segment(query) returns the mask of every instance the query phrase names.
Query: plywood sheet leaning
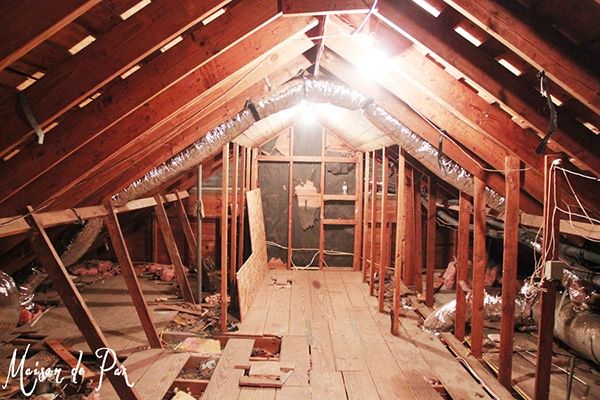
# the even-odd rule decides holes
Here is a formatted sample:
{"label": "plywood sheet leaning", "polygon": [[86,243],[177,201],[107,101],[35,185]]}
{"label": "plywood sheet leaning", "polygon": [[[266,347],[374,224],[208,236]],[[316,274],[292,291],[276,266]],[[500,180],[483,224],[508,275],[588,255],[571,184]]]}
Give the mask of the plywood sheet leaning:
{"label": "plywood sheet leaning", "polygon": [[262,203],[260,189],[249,191],[246,195],[252,254],[242,266],[237,273],[237,279],[240,309],[240,318],[243,319],[244,315],[250,307],[265,277],[268,270],[266,246],[266,241]]}

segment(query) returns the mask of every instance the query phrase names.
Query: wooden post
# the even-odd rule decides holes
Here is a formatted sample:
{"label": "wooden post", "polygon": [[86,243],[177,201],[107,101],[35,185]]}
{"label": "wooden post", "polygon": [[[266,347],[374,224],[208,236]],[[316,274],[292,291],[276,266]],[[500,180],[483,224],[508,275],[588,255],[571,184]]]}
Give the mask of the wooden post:
{"label": "wooden post", "polygon": [[367,242],[368,220],[368,214],[369,188],[370,174],[369,170],[370,166],[370,153],[366,151],[365,156],[364,166],[365,170],[364,174],[363,197],[363,227],[362,264],[362,283],[366,282],[367,272]]}
{"label": "wooden post", "polygon": [[[535,375],[535,385],[534,396],[536,400],[548,399],[549,395],[554,337],[554,325],[556,301],[556,282],[549,280],[543,279],[542,283],[541,306],[538,328],[538,351]],[[558,260],[558,246],[560,237],[559,226],[559,213],[555,210],[560,202],[560,180],[556,176],[554,167],[555,163],[560,163],[560,157],[553,155],[545,155],[544,198],[544,218],[542,252],[542,262],[544,266],[547,261]]]}
{"label": "wooden post", "polygon": [[379,312],[384,312],[385,280],[387,268],[387,254],[389,238],[387,234],[387,227],[386,214],[388,201],[387,197],[388,185],[388,163],[385,146],[382,150],[382,188],[381,211],[380,250],[379,282],[378,301],[378,306]]}
{"label": "wooden post", "polygon": [[161,343],[152,320],[148,311],[146,301],[140,288],[138,280],[119,224],[118,217],[109,201],[105,201],[105,206],[107,213],[104,222],[110,237],[116,257],[119,263],[122,274],[127,286],[142,326],[147,337],[151,347],[156,348],[162,348]]}
{"label": "wooden post", "polygon": [[[70,315],[93,352],[103,348],[110,348],[108,342],[96,323],[81,295],[71,280],[67,271],[51,242],[42,224],[32,208],[28,206],[29,216],[28,221],[33,228],[31,240],[32,246],[39,260],[46,268],[47,272]],[[108,378],[119,397],[125,400],[136,400],[141,399],[136,390],[128,385],[124,375],[109,373]],[[116,368],[120,368],[120,363],[109,351],[106,358],[110,366],[113,362]]]}
{"label": "wooden post", "polygon": [[252,148],[252,159],[251,164],[252,162],[251,177],[251,190],[258,188],[258,158],[259,150],[258,148],[254,148],[253,150]]}
{"label": "wooden post", "polygon": [[231,223],[230,227],[231,231],[230,250],[230,274],[229,278],[232,283],[236,281],[237,263],[237,235],[238,213],[238,191],[239,157],[239,144],[234,142],[233,147],[233,167],[232,165],[233,172],[231,214]]}
{"label": "wooden post", "polygon": [[203,285],[203,272],[202,247],[202,220],[203,216],[202,193],[202,164],[199,164],[197,169],[196,200],[196,244],[197,242],[196,251],[197,279],[197,299],[198,303],[202,303],[203,299],[203,295],[202,291]]}
{"label": "wooden post", "polygon": [[[228,291],[227,277],[228,269],[228,264],[227,260],[228,252],[228,207],[229,177],[229,142],[223,147],[222,154],[222,173],[221,208],[221,219],[220,223],[221,243],[220,255],[221,259],[221,286],[220,290],[221,304],[220,323],[221,333],[227,333],[227,313],[228,303],[227,299]],[[258,170],[253,168],[253,184],[256,185],[257,180],[256,171]],[[257,167],[257,157],[254,158]]]}
{"label": "wooden post", "polygon": [[[324,200],[325,190],[325,162],[321,158],[320,165],[320,218],[319,253],[319,269],[322,269],[324,264],[325,237],[324,212],[325,204]],[[322,137],[321,148],[321,156],[323,157],[325,153],[326,141],[326,134],[323,130],[321,137]]]}
{"label": "wooden post", "polygon": [[195,237],[183,203],[181,199],[178,191],[174,191],[178,201],[175,202],[175,207],[177,208],[178,216],[181,225],[191,257],[189,257],[197,262],[197,242]]}
{"label": "wooden post", "polygon": [[361,200],[363,193],[363,160],[361,155],[358,151],[355,155],[357,160],[356,163],[356,180],[355,207],[355,214],[356,224],[354,228],[354,252],[353,263],[354,271],[359,271],[361,264],[361,259],[362,241],[363,237],[362,233],[363,225],[363,204]]}
{"label": "wooden post", "polygon": [[[288,241],[287,258],[288,256],[287,264],[287,268],[290,269],[292,265],[293,250],[292,239],[293,217],[294,186],[293,183],[293,161],[290,159],[289,166],[288,207]],[[289,154],[293,156],[294,136],[290,129],[290,139]]]}
{"label": "wooden post", "polygon": [[240,213],[238,243],[238,253],[237,251],[238,258],[237,262],[239,266],[243,265],[244,259],[244,245],[245,223],[245,208],[247,184],[246,175],[246,167],[247,149],[244,147],[242,147],[242,151],[241,167],[242,169],[240,173],[241,177],[241,190],[240,209]]}
{"label": "wooden post", "polygon": [[433,294],[434,275],[436,258],[436,244],[437,222],[437,185],[434,177],[430,176],[428,180],[427,220],[427,240],[426,244],[427,248],[426,255],[426,305],[432,308],[434,303]]}
{"label": "wooden post", "polygon": [[371,204],[371,220],[370,243],[370,249],[369,254],[370,258],[369,263],[369,291],[371,296],[375,295],[374,294],[374,290],[375,254],[375,243],[377,222],[376,215],[376,197],[378,188],[377,187],[377,168],[376,153],[373,149],[372,164],[372,172],[373,179],[372,183]]}
{"label": "wooden post", "polygon": [[399,317],[401,286],[401,281],[405,250],[405,238],[406,230],[405,228],[406,222],[404,202],[405,192],[405,158],[399,153],[397,178],[396,203],[397,214],[396,217],[396,239],[395,246],[396,250],[395,259],[394,285],[391,333],[396,336],[399,334]]}
{"label": "wooden post", "polygon": [[505,162],[505,178],[506,182],[505,201],[504,238],[502,277],[502,305],[500,335],[499,364],[498,379],[500,383],[510,390],[512,386],[512,367],[515,314],[516,282],[517,277],[519,220],[520,174],[520,160],[515,157],[507,156]]}
{"label": "wooden post", "polygon": [[464,341],[466,317],[466,294],[463,290],[459,282],[468,280],[469,239],[470,231],[471,202],[467,194],[461,191],[459,203],[459,221],[457,251],[457,266],[456,289],[456,312],[454,330],[455,337],[461,341]]}
{"label": "wooden post", "polygon": [[422,193],[421,189],[422,185],[423,175],[421,175],[420,183],[413,183],[414,195],[414,247],[413,245],[414,253],[414,276],[415,290],[421,294],[423,291],[423,240],[422,205]]}
{"label": "wooden post", "polygon": [[414,180],[414,168],[407,166],[406,169],[405,196],[406,232],[406,251],[404,255],[405,268],[403,269],[404,281],[407,286],[415,286],[415,266],[414,262],[415,252],[415,223]]}
{"label": "wooden post", "polygon": [[175,241],[161,195],[157,195],[154,197],[157,204],[155,207],[155,211],[159,227],[163,238],[172,264],[173,264],[176,278],[182,295],[185,301],[193,303],[194,302],[194,298],[190,288],[186,273]]}
{"label": "wooden post", "polygon": [[486,198],[485,183],[480,179],[475,176],[474,181],[473,236],[473,260],[472,265],[473,271],[473,275],[472,291],[473,289],[472,304],[471,333],[471,351],[475,358],[481,359],[482,355],[483,337],[483,310],[485,269],[487,264],[486,241]]}

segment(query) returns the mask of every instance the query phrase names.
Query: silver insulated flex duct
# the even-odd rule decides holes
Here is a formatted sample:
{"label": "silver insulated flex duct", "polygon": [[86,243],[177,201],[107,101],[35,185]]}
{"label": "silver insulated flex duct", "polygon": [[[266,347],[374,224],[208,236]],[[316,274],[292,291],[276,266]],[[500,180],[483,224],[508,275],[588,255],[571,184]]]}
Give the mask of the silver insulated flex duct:
{"label": "silver insulated flex duct", "polygon": [[[314,103],[328,103],[354,111],[361,110],[364,116],[376,127],[389,136],[407,152],[438,176],[465,193],[473,195],[473,180],[471,174],[452,160],[444,156],[438,157],[438,151],[430,144],[408,128],[369,98],[343,84],[323,79],[301,78],[289,82],[273,93],[270,93],[254,103],[248,102],[245,108],[233,117],[214,128],[181,152],[153,169],[112,197],[113,205],[120,206],[155,189],[176,176],[194,168],[210,156],[219,152],[224,145],[231,141],[259,120],[299,104],[303,101]],[[502,212],[505,199],[493,190],[487,189],[488,205],[492,208]],[[88,248],[91,243],[90,235],[80,235],[82,240],[76,240],[69,246],[75,254],[79,248]],[[90,232],[100,232],[96,225],[89,227]]]}

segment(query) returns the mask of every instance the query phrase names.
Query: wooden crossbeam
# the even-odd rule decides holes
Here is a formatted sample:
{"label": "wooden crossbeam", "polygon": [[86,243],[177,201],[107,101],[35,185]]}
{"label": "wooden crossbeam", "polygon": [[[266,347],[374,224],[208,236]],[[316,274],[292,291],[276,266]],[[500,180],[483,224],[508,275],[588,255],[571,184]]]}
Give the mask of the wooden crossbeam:
{"label": "wooden crossbeam", "polygon": [[122,275],[125,281],[133,303],[149,343],[152,348],[162,348],[162,345],[153,322],[148,311],[147,305],[139,284],[138,279],[121,230],[116,211],[111,205],[109,200],[104,204],[107,212],[104,222],[110,237],[116,257],[119,263]]}
{"label": "wooden crossbeam", "polygon": [[[498,3],[488,0],[443,0],[524,60],[539,70],[544,70],[551,79],[597,114],[600,114],[600,80],[582,67],[570,57],[568,53],[537,32],[515,12]],[[522,15],[526,15],[525,7],[519,7]]]}
{"label": "wooden crossbeam", "polygon": [[[99,99],[65,117],[46,139],[44,146],[30,146],[7,161],[0,172],[0,199],[7,198],[99,135],[103,136],[107,129],[170,87],[176,86],[169,96],[172,103],[168,116],[203,91],[193,91],[209,76],[214,76],[220,82],[222,74],[213,75],[215,66],[211,65],[213,73],[199,69],[277,16],[277,5],[271,0],[250,0],[232,7],[222,16],[208,25],[199,27],[174,47],[156,57],[144,65],[141,69],[124,80],[119,81],[106,90]],[[212,10],[215,3],[221,4],[222,0],[212,0],[205,2],[186,0],[187,7],[174,7],[170,0],[161,0],[160,4],[178,14],[183,9],[198,10],[206,5]],[[148,35],[155,29],[153,25],[129,35],[133,37]],[[148,115],[148,110],[144,109],[133,122],[142,123]],[[257,57],[262,48],[248,50],[248,54]],[[191,74],[195,77],[188,81],[186,86],[178,82]],[[144,9],[121,24],[129,26],[129,21],[144,13]],[[45,99],[54,99],[51,91],[39,94]],[[11,120],[16,118],[13,106],[10,110]],[[217,68],[223,68],[226,63],[223,59]],[[239,57],[242,53],[230,54],[231,58]],[[6,125],[6,132],[12,132],[10,125]],[[96,151],[111,141],[105,141],[102,146],[96,147]],[[104,66],[94,58],[92,63]],[[115,55],[111,53],[107,60],[112,60]],[[80,67],[80,71],[87,71],[87,67]],[[155,18],[148,18],[148,25]],[[8,116],[1,120],[10,121]],[[150,127],[159,122],[154,120]],[[27,163],[28,168],[20,168]],[[89,166],[96,163],[83,164]]]}
{"label": "wooden crossbeam", "polygon": [[194,303],[194,298],[188,281],[186,272],[182,262],[168,218],[162,198],[158,195],[154,197],[157,203],[154,209],[160,230],[168,252],[171,263],[174,266],[175,276],[183,298],[186,302]]}
{"label": "wooden crossbeam", "polygon": [[40,2],[36,0],[24,0],[16,2],[5,2],[0,9],[0,25],[2,29],[0,33],[0,41],[3,45],[0,51],[0,70],[2,70],[26,54],[35,47],[66,26],[100,2],[100,0],[59,0],[51,2]]}
{"label": "wooden crossbeam", "polygon": [[[399,27],[412,38],[445,60],[487,91],[499,102],[503,104],[530,123],[541,136],[546,134],[549,118],[539,111],[539,94],[534,88],[525,86],[518,78],[479,48],[465,40],[442,21],[434,17],[412,2],[397,2],[389,0],[383,0],[378,3],[378,15],[395,29]],[[593,135],[571,116],[564,112],[559,108],[559,130],[550,143],[551,149],[556,144],[561,150],[578,159],[598,175],[600,175],[600,145]],[[488,0],[479,0],[473,2],[458,0],[465,7],[480,7],[482,2],[493,4]],[[543,57],[539,49],[532,53],[527,57]],[[504,20],[503,24],[521,24],[516,20]],[[578,69],[572,71],[566,70],[573,80]],[[520,32],[513,32],[516,37],[520,36]],[[561,60],[559,69],[565,65]],[[497,3],[494,7],[503,8]],[[541,173],[542,169],[540,160],[539,169]],[[598,80],[594,86],[598,89]],[[598,96],[596,91],[596,101],[598,101]],[[499,14],[494,18],[501,18]],[[530,37],[531,33],[524,37]]]}
{"label": "wooden crossbeam", "polygon": [[[223,6],[228,1],[218,0],[209,0],[201,2],[190,0],[183,0],[178,7],[173,7],[171,0],[157,0],[101,36],[87,48],[68,59],[25,91],[32,111],[41,125],[48,123],[82,101],[112,79],[127,71],[143,58],[155,51],[192,26]],[[0,138],[0,155],[4,154],[28,136],[32,129],[21,115],[14,113],[18,99],[0,105],[0,111],[6,134]],[[41,11],[34,6],[36,14]]]}
{"label": "wooden crossbeam", "polygon": [[[47,272],[70,315],[93,352],[97,350],[110,347],[105,337],[71,279],[68,272],[60,259],[49,238],[42,223],[33,209],[29,207],[28,223],[33,227],[32,246],[40,261],[46,268]],[[121,399],[130,400],[136,400],[140,399],[135,388],[128,386],[125,375],[111,372],[107,375],[110,382]],[[112,364],[117,368],[121,368],[120,363],[114,353],[106,352],[107,366]]]}
{"label": "wooden crossbeam", "polygon": [[361,13],[363,14],[369,12],[371,6],[367,3],[372,3],[372,0],[288,0],[281,0],[281,10],[286,15],[292,15],[296,14],[305,15],[321,15],[347,13]]}
{"label": "wooden crossbeam", "polygon": [[[0,205],[0,211],[17,209],[22,206],[22,198],[50,198],[54,195],[62,194],[72,200],[97,189],[97,181],[110,183],[110,179],[94,179],[94,174],[126,174],[114,166],[141,153],[164,143],[166,134],[187,125],[186,131],[197,140],[198,134],[191,118],[204,118],[207,114],[216,113],[221,104],[219,100],[228,101],[241,93],[266,76],[276,73],[289,77],[298,72],[282,68],[288,62],[293,63],[289,69],[303,65],[293,61],[313,43],[308,40],[285,40],[310,28],[316,21],[303,18],[293,18],[285,21],[277,20],[263,27],[253,35],[228,49],[222,54],[150,101],[146,107],[133,113],[91,141],[19,191],[19,195],[3,201]],[[146,167],[132,171],[135,178],[150,168]],[[206,126],[199,132],[204,132],[227,118],[221,117],[211,126]],[[197,109],[205,109],[205,113],[196,114]],[[281,82],[277,77],[273,77],[273,82]],[[239,110],[243,104],[229,110]],[[113,187],[112,192],[117,191],[119,187]],[[260,93],[265,93],[263,84]],[[74,188],[79,181],[83,183]],[[277,54],[277,58],[271,56]]]}
{"label": "wooden crossbeam", "polygon": [[[101,205],[95,206],[75,208],[58,211],[53,211],[41,213],[36,213],[38,219],[44,228],[48,228],[63,225],[75,223],[94,218],[104,217],[108,215],[106,208]],[[26,221],[26,216],[22,215],[0,218],[0,238],[18,235],[29,232],[32,228]],[[116,213],[124,213],[155,206],[156,202],[154,198],[145,198],[133,200],[122,206],[115,209]],[[177,199],[176,195],[172,194],[168,194],[164,196],[164,202],[171,202]],[[190,196],[186,191],[177,193],[181,199]]]}

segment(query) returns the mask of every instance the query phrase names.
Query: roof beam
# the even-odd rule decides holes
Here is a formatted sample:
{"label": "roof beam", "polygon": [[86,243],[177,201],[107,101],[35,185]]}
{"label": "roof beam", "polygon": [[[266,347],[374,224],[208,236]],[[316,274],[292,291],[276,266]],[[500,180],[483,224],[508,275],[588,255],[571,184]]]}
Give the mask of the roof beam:
{"label": "roof beam", "polygon": [[[184,124],[166,125],[148,135],[134,147],[120,153],[116,157],[109,159],[106,167],[97,170],[95,175],[88,176],[81,184],[62,194],[59,203],[70,202],[77,204],[87,198],[93,203],[106,196],[112,195],[117,191],[142,175],[149,170],[185,148],[215,126],[231,117],[242,108],[247,98],[257,98],[264,94],[268,89],[262,80],[270,70],[277,71],[268,77],[273,85],[278,86],[296,75],[298,70],[307,66],[309,62],[302,57],[294,60],[290,63],[283,65],[288,56],[280,52],[275,56],[268,58],[273,62],[262,62],[260,67],[266,69],[257,74],[255,79],[248,75],[249,79],[239,82],[231,81],[212,96],[207,97],[197,104],[196,110],[205,110],[194,120],[188,121]],[[129,169],[109,168],[110,165],[122,165],[127,163],[136,167]],[[298,46],[299,41],[291,40],[292,47]],[[246,75],[247,71],[242,69],[237,77]]]}
{"label": "roof beam", "polygon": [[286,15],[320,15],[346,13],[368,13],[374,0],[281,0],[281,10]]}
{"label": "roof beam", "polygon": [[[23,187],[86,144],[132,112],[144,106],[150,100],[192,73],[200,83],[206,79],[198,70],[229,48],[277,17],[277,6],[270,0],[247,0],[231,8],[227,13],[211,23],[200,28],[177,45],[154,59],[128,78],[111,86],[102,96],[85,107],[71,114],[57,126],[47,138],[44,146],[29,146],[7,161],[0,172],[0,201],[4,202]],[[247,48],[249,54],[260,54],[259,50]],[[186,88],[188,92],[193,91],[194,84]]]}
{"label": "roof beam", "polygon": [[[397,97],[378,84],[355,78],[360,72],[331,51],[326,50],[322,60],[323,68],[348,85],[366,96],[372,97],[374,101],[438,150],[439,132],[428,123]],[[504,196],[504,176],[498,173],[485,172],[481,167],[485,162],[475,155],[468,156],[463,152],[468,150],[461,149],[451,141],[446,141],[443,148],[444,154],[466,169],[472,175],[481,179],[485,177],[486,181],[491,188]],[[523,209],[532,214],[541,214],[541,205],[526,193],[521,192],[521,205]]]}
{"label": "roof beam", "polygon": [[[72,107],[77,105],[107,83],[130,69],[138,62],[167,43],[181,33],[208,16],[228,2],[223,0],[209,0],[205,1],[181,0],[175,7],[171,0],[155,0],[149,5],[101,36],[94,42],[77,54],[68,59],[24,91],[33,114],[41,126],[45,126]],[[0,136],[0,155],[4,155],[25,140],[32,131],[19,106],[19,99],[14,97],[0,106],[0,120],[4,121],[3,128],[4,134]]]}
{"label": "roof beam", "polygon": [[[411,1],[395,2],[388,0],[381,0],[378,4],[377,16],[404,35],[426,47],[473,81],[497,100],[529,123],[540,136],[545,136],[549,119],[539,111],[540,95],[532,88],[523,85],[519,79],[480,49],[474,46],[455,32],[441,20],[432,16]],[[558,119],[559,129],[548,145],[553,149],[566,152],[570,156],[575,158],[600,177],[600,144],[592,133],[558,107],[559,118]]]}
{"label": "roof beam", "polygon": [[2,46],[0,50],[0,70],[2,70],[23,56],[39,44],[47,39],[100,2],[100,0],[58,0],[50,1],[28,0],[2,2],[0,9],[0,42]]}
{"label": "roof beam", "polygon": [[[587,70],[575,62],[567,52],[560,49],[536,32],[515,13],[495,1],[487,0],[443,0],[448,4],[499,41],[516,54],[539,70],[544,70],[551,79],[597,114],[600,114],[600,81]],[[527,15],[524,9],[522,15]]]}

